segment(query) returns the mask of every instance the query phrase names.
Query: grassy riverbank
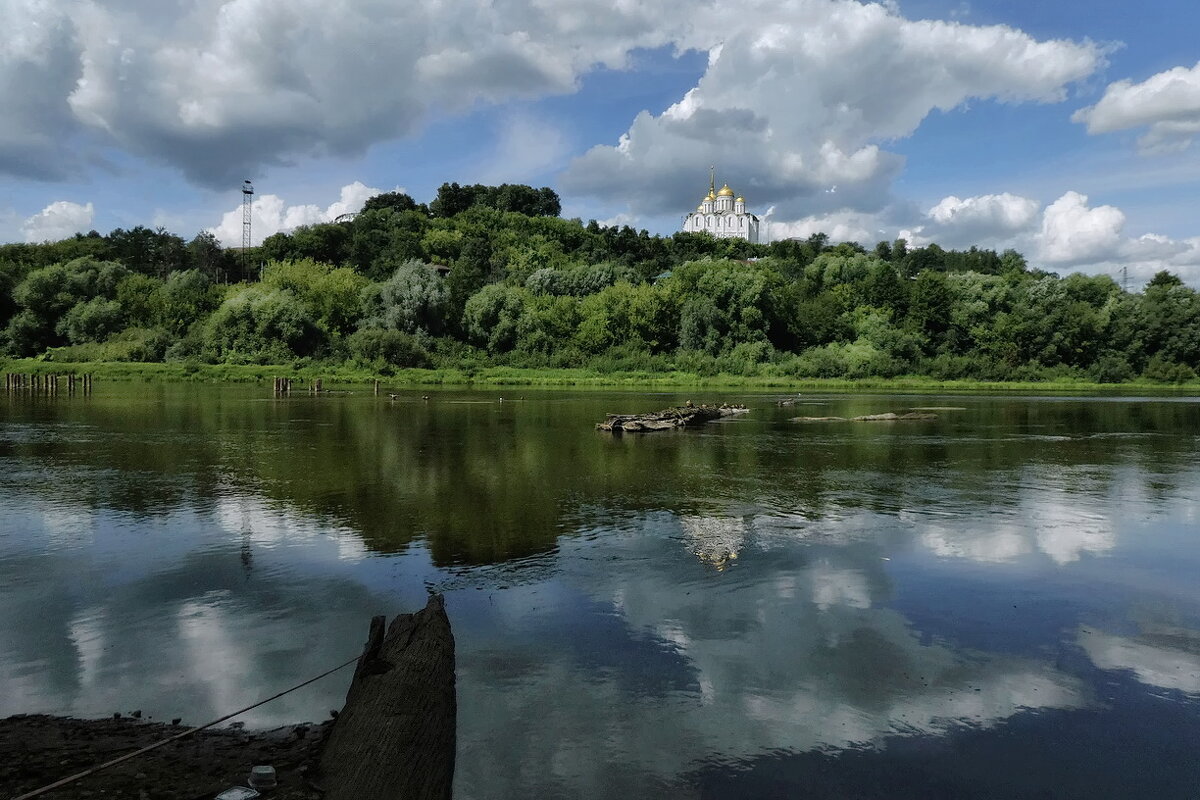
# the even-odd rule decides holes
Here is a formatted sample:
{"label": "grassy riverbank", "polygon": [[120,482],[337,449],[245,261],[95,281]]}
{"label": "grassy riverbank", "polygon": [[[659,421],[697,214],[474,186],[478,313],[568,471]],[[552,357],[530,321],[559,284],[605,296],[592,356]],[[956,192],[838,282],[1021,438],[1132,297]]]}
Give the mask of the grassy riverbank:
{"label": "grassy riverbank", "polygon": [[1066,379],[1038,382],[990,382],[966,380],[941,381],[923,376],[901,376],[893,378],[843,379],[795,378],[781,376],[704,375],[686,372],[604,372],[588,369],[538,369],[502,367],[397,370],[387,375],[347,365],[309,365],[305,366],[180,363],[96,362],[63,363],[33,359],[0,360],[0,372],[28,374],[91,374],[99,381],[153,382],[266,383],[277,377],[291,377],[301,386],[320,378],[325,387],[367,385],[376,380],[389,387],[418,386],[499,386],[596,387],[803,389],[834,391],[1039,392],[1081,392],[1115,394],[1148,393],[1188,394],[1200,392],[1200,382],[1165,384],[1139,381],[1115,384]]}

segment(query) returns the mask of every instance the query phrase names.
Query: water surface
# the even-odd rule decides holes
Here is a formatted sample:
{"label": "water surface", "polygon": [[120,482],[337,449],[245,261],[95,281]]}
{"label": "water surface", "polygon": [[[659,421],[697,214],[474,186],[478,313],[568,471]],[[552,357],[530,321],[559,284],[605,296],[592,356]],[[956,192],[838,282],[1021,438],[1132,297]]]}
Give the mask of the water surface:
{"label": "water surface", "polygon": [[[138,709],[150,717],[205,722],[323,671],[358,652],[371,614],[412,611],[433,591],[444,591],[458,646],[459,732],[456,797],[1131,797],[1194,797],[1200,786],[1200,401],[1195,398],[804,396],[782,409],[775,395],[610,393],[525,390],[406,392],[396,401],[360,393],[273,399],[259,387],[102,386],[93,397],[0,397],[0,715],[35,712],[98,716]],[[592,430],[604,413],[649,410],[686,399],[745,401],[752,413],[695,430],[616,439]],[[319,719],[341,704],[350,674],[342,673],[246,715],[252,727]],[[937,421],[908,423],[796,423],[791,417],[855,415],[939,406]]]}

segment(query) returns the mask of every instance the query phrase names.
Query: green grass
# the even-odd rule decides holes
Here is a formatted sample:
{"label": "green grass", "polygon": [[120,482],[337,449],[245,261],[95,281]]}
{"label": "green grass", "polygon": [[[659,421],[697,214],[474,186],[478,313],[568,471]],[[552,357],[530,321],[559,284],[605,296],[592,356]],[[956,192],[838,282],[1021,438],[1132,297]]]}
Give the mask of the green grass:
{"label": "green grass", "polygon": [[699,388],[729,388],[837,391],[968,392],[1060,392],[1122,394],[1139,393],[1164,393],[1175,394],[1200,392],[1200,381],[1179,385],[1137,381],[1121,384],[1101,384],[1078,380],[1059,380],[1040,382],[989,382],[969,380],[942,381],[920,376],[861,379],[815,379],[772,376],[705,375],[683,372],[601,372],[589,369],[541,369],[502,367],[459,369],[403,369],[387,375],[348,365],[244,365],[181,363],[89,362],[71,363],[26,359],[0,360],[0,372],[31,374],[91,374],[99,381],[156,382],[267,383],[275,377],[290,377],[303,386],[319,377],[325,386],[369,385],[377,379],[387,386],[487,386]]}

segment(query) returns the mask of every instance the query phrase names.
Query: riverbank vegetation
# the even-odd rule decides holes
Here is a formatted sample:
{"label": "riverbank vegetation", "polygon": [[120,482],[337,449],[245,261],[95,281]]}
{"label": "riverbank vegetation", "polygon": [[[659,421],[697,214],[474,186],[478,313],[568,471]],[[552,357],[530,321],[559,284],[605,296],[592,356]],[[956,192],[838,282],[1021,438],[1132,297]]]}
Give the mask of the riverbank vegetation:
{"label": "riverbank vegetation", "polygon": [[1162,271],[1137,292],[1126,292],[1108,276],[1057,275],[1030,268],[1019,252],[908,247],[905,241],[831,245],[823,235],[762,245],[683,232],[666,238],[627,228],[560,219],[558,197],[548,189],[446,185],[428,206],[396,192],[373,197],[355,218],[273,235],[248,253],[224,248],[207,232],[187,241],[160,229],[91,233],[56,243],[0,245],[0,348],[11,358],[35,359],[42,366],[103,362],[111,375],[258,378],[284,371],[357,381],[382,376],[393,382],[639,383],[686,386],[698,382],[767,386],[834,382],[939,386],[1008,382],[1079,387],[1133,382],[1176,385],[1194,382],[1200,362],[1200,294]]}
{"label": "riverbank vegetation", "polygon": [[1082,378],[1018,381],[942,380],[916,375],[858,378],[801,378],[785,375],[736,375],[725,373],[703,375],[693,372],[600,371],[586,368],[553,368],[487,367],[471,369],[443,368],[383,368],[382,372],[374,367],[302,361],[289,364],[207,364],[195,362],[63,362],[36,358],[0,359],[0,372],[33,375],[89,374],[105,382],[232,383],[266,383],[279,376],[295,379],[297,391],[302,391],[318,378],[325,389],[353,389],[371,385],[377,380],[388,390],[406,387],[463,387],[620,388],[661,390],[692,389],[798,390],[816,392],[962,393],[987,392],[1046,392],[1080,394],[1109,394],[1193,392],[1200,388],[1196,383],[1167,383],[1139,378],[1121,383],[1100,383]]}

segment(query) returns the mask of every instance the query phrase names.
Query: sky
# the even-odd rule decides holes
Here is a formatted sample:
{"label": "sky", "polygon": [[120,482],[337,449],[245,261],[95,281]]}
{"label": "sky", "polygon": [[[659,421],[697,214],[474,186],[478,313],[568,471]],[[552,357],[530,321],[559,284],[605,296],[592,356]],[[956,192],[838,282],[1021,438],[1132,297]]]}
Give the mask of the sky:
{"label": "sky", "polygon": [[411,5],[382,0],[0,0],[0,241],[49,241],[94,229],[160,225],[187,238],[209,229],[228,245],[241,245],[241,181],[255,181],[254,239],[355,211],[373,193],[399,189],[428,202],[443,181],[548,185],[560,192],[564,216],[672,233],[707,191],[710,164],[766,223],[770,239],[822,233],[868,245],[902,236],[914,244],[1018,248],[1037,267],[1146,279],[1164,267],[1200,286],[1200,38],[1200,5],[1193,0],[1096,3],[1092,0],[718,0],[433,0]]}

